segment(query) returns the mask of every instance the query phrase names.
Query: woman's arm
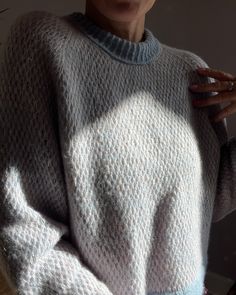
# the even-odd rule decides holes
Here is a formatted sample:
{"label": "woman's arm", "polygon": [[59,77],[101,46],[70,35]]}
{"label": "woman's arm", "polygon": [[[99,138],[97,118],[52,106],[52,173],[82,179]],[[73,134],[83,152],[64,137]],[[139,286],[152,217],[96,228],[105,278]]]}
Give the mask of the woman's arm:
{"label": "woman's arm", "polygon": [[107,286],[92,273],[81,261],[79,252],[70,241],[69,213],[67,201],[67,194],[60,149],[59,135],[57,125],[56,97],[52,85],[52,80],[38,32],[41,23],[36,20],[41,15],[36,13],[21,18],[12,27],[4,49],[4,60],[1,66],[0,79],[0,124],[1,128],[0,137],[0,267],[10,286],[20,295],[29,294],[40,295],[51,294],[96,295],[112,295]]}
{"label": "woman's arm", "polygon": [[[196,88],[190,87],[191,90],[198,93],[205,93],[205,97],[193,102],[194,107],[208,107],[210,111],[214,113],[211,119],[221,144],[220,157],[220,162],[218,174],[216,196],[214,206],[212,222],[216,222],[219,221],[236,209],[236,138],[234,137],[227,139],[227,127],[225,118],[230,115],[236,113],[235,100],[236,102],[236,89],[232,89],[231,81],[233,83],[236,79],[233,75],[216,70],[209,69],[205,62],[201,62],[198,67],[205,68],[205,70],[198,69],[198,73],[206,79],[206,83],[199,85]],[[222,110],[219,103],[227,102],[232,101],[232,103]],[[212,80],[207,78],[208,76],[219,81]],[[213,95],[213,93],[218,93],[217,95]],[[205,92],[209,92],[208,96]]]}
{"label": "woman's arm", "polygon": [[236,138],[233,137],[228,140],[228,142],[221,146],[221,153],[219,170],[217,184],[217,189],[214,207],[212,222],[216,222],[219,221],[235,210],[236,210]]}

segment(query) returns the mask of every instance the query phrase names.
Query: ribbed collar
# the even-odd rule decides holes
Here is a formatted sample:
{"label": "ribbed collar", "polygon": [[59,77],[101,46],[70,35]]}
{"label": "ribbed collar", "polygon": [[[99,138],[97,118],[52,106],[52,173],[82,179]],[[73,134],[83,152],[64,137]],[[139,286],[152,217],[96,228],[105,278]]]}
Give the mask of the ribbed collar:
{"label": "ribbed collar", "polygon": [[81,30],[88,38],[94,42],[114,58],[125,63],[138,64],[146,64],[151,62],[153,58],[157,57],[161,49],[161,45],[159,41],[153,34],[149,29],[145,28],[144,31],[143,42],[132,42],[126,39],[121,38],[115,35],[108,31],[106,31],[92,21],[89,17],[84,14],[80,12],[74,12],[68,16],[72,17],[78,23]]}

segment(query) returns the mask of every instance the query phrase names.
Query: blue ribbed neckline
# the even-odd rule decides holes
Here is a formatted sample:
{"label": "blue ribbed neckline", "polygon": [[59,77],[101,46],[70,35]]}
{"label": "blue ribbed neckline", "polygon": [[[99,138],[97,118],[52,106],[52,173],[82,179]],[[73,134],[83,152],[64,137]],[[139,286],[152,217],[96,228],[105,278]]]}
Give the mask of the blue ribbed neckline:
{"label": "blue ribbed neckline", "polygon": [[136,64],[146,64],[151,62],[154,58],[158,56],[161,50],[161,45],[159,41],[148,28],[144,28],[144,34],[142,42],[132,42],[126,39],[120,38],[119,36],[115,35],[110,32],[103,29],[92,21],[90,18],[81,12],[74,12],[68,16],[72,17],[78,23],[81,30],[88,38],[99,46],[104,50],[112,57],[120,61],[125,63]]}

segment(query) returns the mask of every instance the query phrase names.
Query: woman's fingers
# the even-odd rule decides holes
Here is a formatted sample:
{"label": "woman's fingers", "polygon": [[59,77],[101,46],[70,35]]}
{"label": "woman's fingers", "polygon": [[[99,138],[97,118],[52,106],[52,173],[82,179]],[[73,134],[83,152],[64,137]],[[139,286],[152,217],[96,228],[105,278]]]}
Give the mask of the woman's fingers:
{"label": "woman's fingers", "polygon": [[234,81],[236,80],[236,76],[232,75],[233,74],[228,73],[218,70],[210,68],[198,68],[197,71],[200,75],[211,77],[221,81],[227,80],[230,81]]}
{"label": "woman's fingers", "polygon": [[235,113],[236,113],[236,77],[231,74],[221,71],[209,68],[198,68],[197,70],[198,74],[208,77],[214,78],[219,81],[212,83],[189,85],[189,89],[194,92],[215,92],[219,94],[212,96],[204,98],[194,99],[192,103],[194,107],[207,107],[212,105],[226,102],[230,102],[230,104],[213,117],[209,119],[213,122],[217,122]]}
{"label": "woman's fingers", "polygon": [[212,105],[221,103],[230,102],[236,101],[236,94],[233,92],[225,92],[227,93],[222,93],[217,95],[205,98],[195,99],[192,102],[194,106],[200,107],[204,107]]}
{"label": "woman's fingers", "polygon": [[[190,90],[194,90],[194,92],[216,92],[227,91],[231,85],[231,81],[232,83],[231,79],[230,81],[223,81],[211,83],[203,84],[196,84],[189,86]],[[235,83],[236,85],[236,82]]]}
{"label": "woman's fingers", "polygon": [[236,103],[234,102],[227,106],[218,113],[213,116],[212,115],[209,119],[213,122],[218,122],[234,114],[235,114],[236,110]]}

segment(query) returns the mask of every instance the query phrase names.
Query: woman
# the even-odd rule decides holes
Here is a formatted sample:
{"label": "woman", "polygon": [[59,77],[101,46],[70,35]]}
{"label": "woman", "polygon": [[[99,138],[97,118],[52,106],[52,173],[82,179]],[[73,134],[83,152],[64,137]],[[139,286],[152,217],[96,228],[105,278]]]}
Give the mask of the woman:
{"label": "woman", "polygon": [[[204,294],[204,278],[207,265],[207,250],[211,223],[220,220],[236,208],[235,192],[236,188],[233,182],[236,142],[232,139],[228,144],[224,121],[212,125],[207,115],[216,114],[218,98],[211,97],[209,108],[196,109],[191,104],[196,95],[187,88],[192,84],[210,83],[208,76],[196,74],[197,67],[208,67],[200,57],[191,52],[170,47],[160,42],[144,25],[145,15],[154,4],[154,0],[125,1],[109,0],[98,1],[90,0],[86,2],[86,13],[77,12],[61,17],[42,11],[31,12],[20,17],[12,27],[7,41],[1,72],[0,98],[1,104],[0,122],[3,131],[1,135],[0,188],[0,232],[2,269],[11,287],[20,294],[121,295]],[[224,88],[228,100],[234,85],[230,83],[230,89]],[[228,87],[231,77],[223,75]]]}

